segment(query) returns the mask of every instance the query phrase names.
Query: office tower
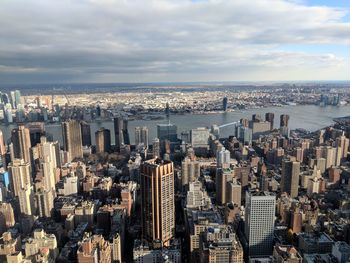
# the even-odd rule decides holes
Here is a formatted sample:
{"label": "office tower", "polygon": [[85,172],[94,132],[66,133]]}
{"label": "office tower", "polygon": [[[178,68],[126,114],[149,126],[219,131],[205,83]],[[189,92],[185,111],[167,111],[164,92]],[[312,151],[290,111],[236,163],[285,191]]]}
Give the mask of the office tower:
{"label": "office tower", "polygon": [[169,124],[157,124],[157,136],[160,141],[168,140],[172,143],[177,142],[177,126],[173,124],[167,123]]}
{"label": "office tower", "polygon": [[37,213],[39,217],[51,217],[51,212],[54,206],[54,194],[52,189],[48,189],[40,188],[35,192],[35,198],[37,210],[38,210]]}
{"label": "office tower", "polygon": [[122,241],[121,236],[119,233],[115,233],[117,234],[113,235],[111,246],[112,252],[112,262],[115,263],[122,262]]}
{"label": "office tower", "polygon": [[83,146],[90,146],[92,145],[91,140],[91,131],[90,124],[84,121],[80,122],[81,129],[82,145]]}
{"label": "office tower", "polygon": [[13,109],[16,109],[16,102],[15,95],[15,91],[11,91],[10,93],[10,97],[11,105]]}
{"label": "office tower", "polygon": [[11,135],[11,140],[13,144],[13,148],[14,158],[21,159],[25,159],[23,160],[31,164],[30,147],[31,149],[30,134],[29,129],[27,128],[23,125],[19,125],[18,128],[13,129]]}
{"label": "office tower", "polygon": [[135,145],[143,144],[147,149],[149,144],[148,137],[148,128],[146,127],[136,127],[135,130]]}
{"label": "office tower", "polygon": [[281,192],[287,192],[292,198],[296,198],[298,195],[299,180],[300,170],[300,162],[296,161],[286,160],[282,160],[282,167],[281,182],[280,184],[281,188]]}
{"label": "office tower", "polygon": [[38,144],[35,148],[39,149],[38,150],[38,156],[39,165],[40,169],[38,170],[42,171],[42,176],[43,187],[47,190],[51,190],[55,193],[55,184],[57,183],[56,174],[56,169],[60,166],[57,161],[57,146],[58,142],[48,142],[46,137],[42,137],[41,140],[40,144]]}
{"label": "office tower", "polygon": [[11,204],[9,203],[4,202],[0,203],[0,233],[6,232],[7,228],[13,227],[15,224],[14,212]]}
{"label": "office tower", "polygon": [[339,156],[341,160],[337,161],[339,162],[347,158],[349,146],[349,139],[344,135],[344,131],[343,134],[336,139],[337,153],[337,157],[339,154]]}
{"label": "office tower", "polygon": [[227,150],[223,147],[221,151],[218,151],[216,155],[217,163],[217,167],[220,168],[228,168],[230,166],[231,156],[230,158],[231,154],[230,151]]}
{"label": "office tower", "polygon": [[122,127],[123,139],[124,139],[123,142],[125,145],[130,145],[130,139],[128,129],[128,121],[129,120],[125,119],[123,121],[123,129]]}
{"label": "office tower", "polygon": [[218,168],[216,171],[216,198],[217,202],[221,205],[224,205],[226,202],[226,191],[227,183],[232,180],[232,176],[233,176],[231,169],[226,169]]}
{"label": "office tower", "polygon": [[245,219],[245,236],[247,241],[249,256],[268,256],[272,255],[274,232],[275,215],[276,197],[272,193],[266,192],[261,192],[251,193],[247,191],[246,194]]}
{"label": "office tower", "polygon": [[268,121],[270,124],[270,130],[273,130],[274,122],[274,113],[266,113],[265,116],[265,121]]}
{"label": "office tower", "polygon": [[116,151],[119,152],[120,152],[121,146],[122,145],[124,141],[123,136],[123,120],[121,116],[116,116],[118,117],[114,117],[114,127],[115,141]]}
{"label": "office tower", "polygon": [[199,178],[200,174],[200,163],[197,161],[192,161],[187,157],[182,161],[181,178],[181,183],[183,187],[189,186],[188,185],[188,184],[195,181]]}
{"label": "office tower", "polygon": [[227,97],[224,97],[223,100],[223,110],[226,111],[227,111],[228,101]]}
{"label": "office tower", "polygon": [[327,146],[321,146],[321,157],[325,159],[326,163],[325,165],[325,169],[331,168],[330,167],[335,165],[336,157],[336,149],[335,147]]}
{"label": "office tower", "polygon": [[111,139],[110,130],[102,127],[97,131],[95,132],[96,150],[97,153],[109,152],[111,147]]}
{"label": "office tower", "polygon": [[141,192],[142,222],[143,238],[149,241],[158,240],[162,241],[164,245],[168,244],[171,238],[173,238],[175,233],[175,209],[174,186],[174,169],[172,161],[163,161],[159,159],[151,159],[141,164],[140,168]]}
{"label": "office tower", "polygon": [[35,214],[34,207],[34,200],[33,187],[31,186],[26,186],[25,188],[21,188],[19,191],[18,198],[19,205],[21,214],[23,215],[30,216]]}
{"label": "office tower", "polygon": [[200,128],[192,129],[190,132],[191,140],[191,144],[194,150],[196,151],[196,149],[204,149],[204,153],[206,153],[209,148],[209,131],[208,129],[203,127],[198,127]]}
{"label": "office tower", "polygon": [[152,154],[153,158],[161,157],[160,156],[160,142],[158,138],[156,138],[153,140],[152,147]]}
{"label": "office tower", "polygon": [[21,94],[19,90],[15,90],[14,92],[14,96],[16,108],[21,104]]}
{"label": "office tower", "polygon": [[19,196],[19,193],[21,189],[25,188],[29,188],[32,184],[31,171],[31,167],[28,162],[26,162],[22,159],[14,159],[8,166],[9,173],[11,182],[11,187],[13,192],[15,196]]}
{"label": "office tower", "polygon": [[249,128],[252,129],[252,133],[253,139],[255,139],[259,137],[259,135],[265,134],[270,131],[271,126],[270,122],[266,121],[263,121],[256,118],[258,117],[255,117],[255,120],[249,121]]}
{"label": "office tower", "polygon": [[6,149],[4,136],[2,130],[0,130],[0,155],[3,156],[6,154]]}
{"label": "office tower", "polygon": [[280,127],[288,127],[289,119],[290,118],[289,115],[285,114],[281,114],[283,115],[280,115]]}
{"label": "office tower", "polygon": [[70,157],[71,161],[78,158],[82,158],[83,157],[82,144],[82,139],[80,123],[78,121],[72,120],[68,120],[70,121],[62,122],[62,132],[63,138],[64,150],[70,153]]}
{"label": "office tower", "polygon": [[226,183],[226,198],[225,196],[226,201],[224,202],[228,203],[231,203],[236,204],[239,208],[241,205],[241,199],[242,189],[241,185],[238,181],[234,179],[235,180],[230,181]]}
{"label": "office tower", "polygon": [[236,134],[237,139],[238,139],[245,144],[250,144],[252,140],[252,129],[245,127],[242,124],[235,126]]}

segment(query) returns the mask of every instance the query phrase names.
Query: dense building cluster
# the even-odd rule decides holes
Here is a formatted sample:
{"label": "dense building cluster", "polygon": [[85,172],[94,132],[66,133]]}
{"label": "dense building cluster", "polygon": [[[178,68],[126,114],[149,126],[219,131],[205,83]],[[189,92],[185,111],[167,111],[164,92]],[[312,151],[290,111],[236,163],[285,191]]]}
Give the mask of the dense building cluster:
{"label": "dense building cluster", "polygon": [[[232,124],[232,135],[227,138],[220,138],[220,126],[200,127],[178,134],[177,127],[170,122],[157,125],[157,138],[150,138],[147,127],[135,127],[134,145],[130,141],[127,116],[114,114],[114,131],[102,127],[95,132],[95,145],[91,140],[92,136],[89,124],[73,118],[61,122],[63,141],[62,145],[45,131],[43,122],[20,124],[12,130],[10,138],[5,138],[0,132],[0,154],[1,158],[0,185],[0,262],[22,263],[27,262],[76,262],[83,263],[138,262],[142,263],[183,262],[217,263],[232,262],[287,262],[291,263],[308,262],[332,262],[345,263],[350,261],[350,163],[348,159],[350,123],[345,120],[315,132],[289,129],[289,114],[279,115],[280,127],[274,127],[274,112],[261,116],[255,113],[251,119],[242,119]],[[15,92],[13,102],[19,108],[20,94]],[[227,96],[222,105],[227,111]]]}

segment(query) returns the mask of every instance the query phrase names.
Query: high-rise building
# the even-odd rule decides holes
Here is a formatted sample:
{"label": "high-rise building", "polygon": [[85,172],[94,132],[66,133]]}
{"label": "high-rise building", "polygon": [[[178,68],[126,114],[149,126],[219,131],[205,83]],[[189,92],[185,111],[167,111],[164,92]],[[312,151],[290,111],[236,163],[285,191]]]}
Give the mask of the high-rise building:
{"label": "high-rise building", "polygon": [[102,128],[95,132],[96,150],[97,153],[108,152],[110,151],[111,145],[111,139],[110,130],[102,127]]}
{"label": "high-rise building", "polygon": [[290,118],[289,115],[285,114],[281,114],[283,115],[280,115],[280,127],[288,127],[289,119]]}
{"label": "high-rise building", "polygon": [[11,140],[13,144],[13,150],[14,158],[21,159],[25,159],[23,160],[31,164],[31,159],[30,150],[31,146],[30,135],[29,129],[27,128],[23,125],[19,125],[18,128],[13,129],[11,135]]}
{"label": "high-rise building", "polygon": [[0,155],[3,156],[6,154],[6,149],[4,136],[2,131],[0,129]]}
{"label": "high-rise building", "polygon": [[40,188],[36,190],[35,195],[36,198],[35,198],[37,210],[38,210],[37,213],[40,217],[51,217],[51,212],[54,206],[54,194],[55,194],[52,189],[46,189]]}
{"label": "high-rise building", "polygon": [[270,124],[270,130],[273,130],[274,122],[274,113],[266,113],[265,116],[265,121],[268,121]]}
{"label": "high-rise building", "polygon": [[102,235],[92,235],[94,236],[84,238],[84,239],[81,243],[80,247],[78,248],[77,255],[78,263],[104,263],[111,262],[111,247],[108,241],[105,240]]}
{"label": "high-rise building", "polygon": [[83,121],[81,122],[80,123],[81,128],[82,144],[84,146],[90,146],[92,145],[91,140],[91,130],[90,126],[87,122]]}
{"label": "high-rise building", "polygon": [[276,197],[272,193],[266,192],[261,192],[251,193],[247,191],[246,194],[245,217],[245,236],[247,241],[249,256],[268,256],[272,255],[274,234],[275,212],[276,201]]}
{"label": "high-rise building", "polygon": [[15,159],[8,165],[9,175],[10,173],[11,187],[14,194],[14,195],[18,197],[19,195],[20,190],[24,188],[30,188],[32,184],[31,171],[31,167],[28,162],[26,162],[22,159]]}
{"label": "high-rise building", "polygon": [[68,120],[70,121],[62,122],[62,132],[63,138],[64,150],[69,152],[71,160],[73,160],[77,158],[82,158],[83,156],[82,143],[82,139],[80,123],[78,121],[72,120]]}
{"label": "high-rise building", "polygon": [[123,136],[123,143],[126,145],[130,145],[130,139],[128,129],[128,121],[127,119],[123,119],[123,126],[122,130]]}
{"label": "high-rise building", "polygon": [[147,149],[149,144],[148,137],[148,128],[146,127],[136,127],[135,130],[135,145],[143,144]]}
{"label": "high-rise building", "polygon": [[4,202],[0,203],[0,233],[6,232],[7,228],[13,227],[15,224],[14,212],[11,204],[9,203]]}
{"label": "high-rise building", "polygon": [[232,180],[233,173],[231,169],[227,168],[218,168],[216,172],[216,198],[218,203],[222,205],[224,205],[226,202],[226,191],[227,183]]}
{"label": "high-rise building", "polygon": [[226,97],[224,97],[223,100],[223,110],[226,111],[227,111],[228,102],[228,98]]}
{"label": "high-rise building", "polygon": [[124,141],[123,136],[123,120],[121,116],[115,116],[113,122],[114,120],[114,127],[115,143],[116,151],[119,152],[120,152],[121,146],[122,145]]}
{"label": "high-rise building", "polygon": [[174,185],[174,169],[172,161],[163,161],[157,158],[143,162],[140,167],[141,187],[142,224],[143,238],[150,241],[159,240],[165,245],[174,237],[175,231],[175,208]]}
{"label": "high-rise building", "polygon": [[160,142],[158,138],[155,138],[152,143],[152,154],[153,158],[159,158],[160,156]]}
{"label": "high-rise building", "polygon": [[31,186],[27,186],[26,188],[22,188],[19,190],[18,199],[20,211],[22,215],[31,216],[35,214],[34,207],[34,200],[33,187]]}
{"label": "high-rise building", "polygon": [[299,180],[300,172],[300,162],[296,161],[286,160],[282,160],[282,167],[281,182],[280,184],[282,193],[283,192],[287,192],[292,198],[296,198],[298,195]]}
{"label": "high-rise building", "polygon": [[189,183],[193,182],[200,177],[200,163],[197,161],[192,161],[187,157],[182,161],[181,178],[181,183],[183,187],[188,186]]}
{"label": "high-rise building", "polygon": [[169,124],[157,124],[157,136],[161,142],[162,141],[167,140],[171,142],[171,143],[176,142],[177,142],[177,126],[173,124],[167,123]]}

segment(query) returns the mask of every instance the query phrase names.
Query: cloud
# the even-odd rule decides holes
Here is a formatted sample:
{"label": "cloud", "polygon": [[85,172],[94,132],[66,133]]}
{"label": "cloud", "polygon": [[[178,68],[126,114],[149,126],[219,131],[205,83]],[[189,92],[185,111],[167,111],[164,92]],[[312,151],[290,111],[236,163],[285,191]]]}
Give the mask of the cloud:
{"label": "cloud", "polygon": [[[324,46],[350,46],[350,24],[341,20],[348,14],[348,9],[320,6],[307,6],[301,1],[263,0],[226,0],[191,1],[187,0],[73,0],[50,1],[44,0],[2,0],[0,8],[0,80],[11,83],[40,82],[99,81],[105,82],[114,81],[185,81],[256,80],[313,79],[320,76],[319,72],[323,72],[322,78],[333,79],[348,79],[349,53],[321,52]],[[300,52],[288,51],[286,45],[295,45],[300,47]],[[315,52],[303,51],[304,46],[315,46]]]}

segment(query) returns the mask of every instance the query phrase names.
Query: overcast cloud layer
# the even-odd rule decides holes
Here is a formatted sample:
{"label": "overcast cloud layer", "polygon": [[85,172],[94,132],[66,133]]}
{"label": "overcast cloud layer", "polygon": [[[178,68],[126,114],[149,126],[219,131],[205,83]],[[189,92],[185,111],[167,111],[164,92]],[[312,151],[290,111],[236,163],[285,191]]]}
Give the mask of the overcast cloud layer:
{"label": "overcast cloud layer", "polygon": [[203,81],[314,80],[347,80],[350,75],[350,23],[345,20],[348,10],[342,8],[319,6],[308,6],[302,1],[264,0],[213,0],[207,1],[169,0],[30,0],[0,0],[0,83],[107,82]]}

